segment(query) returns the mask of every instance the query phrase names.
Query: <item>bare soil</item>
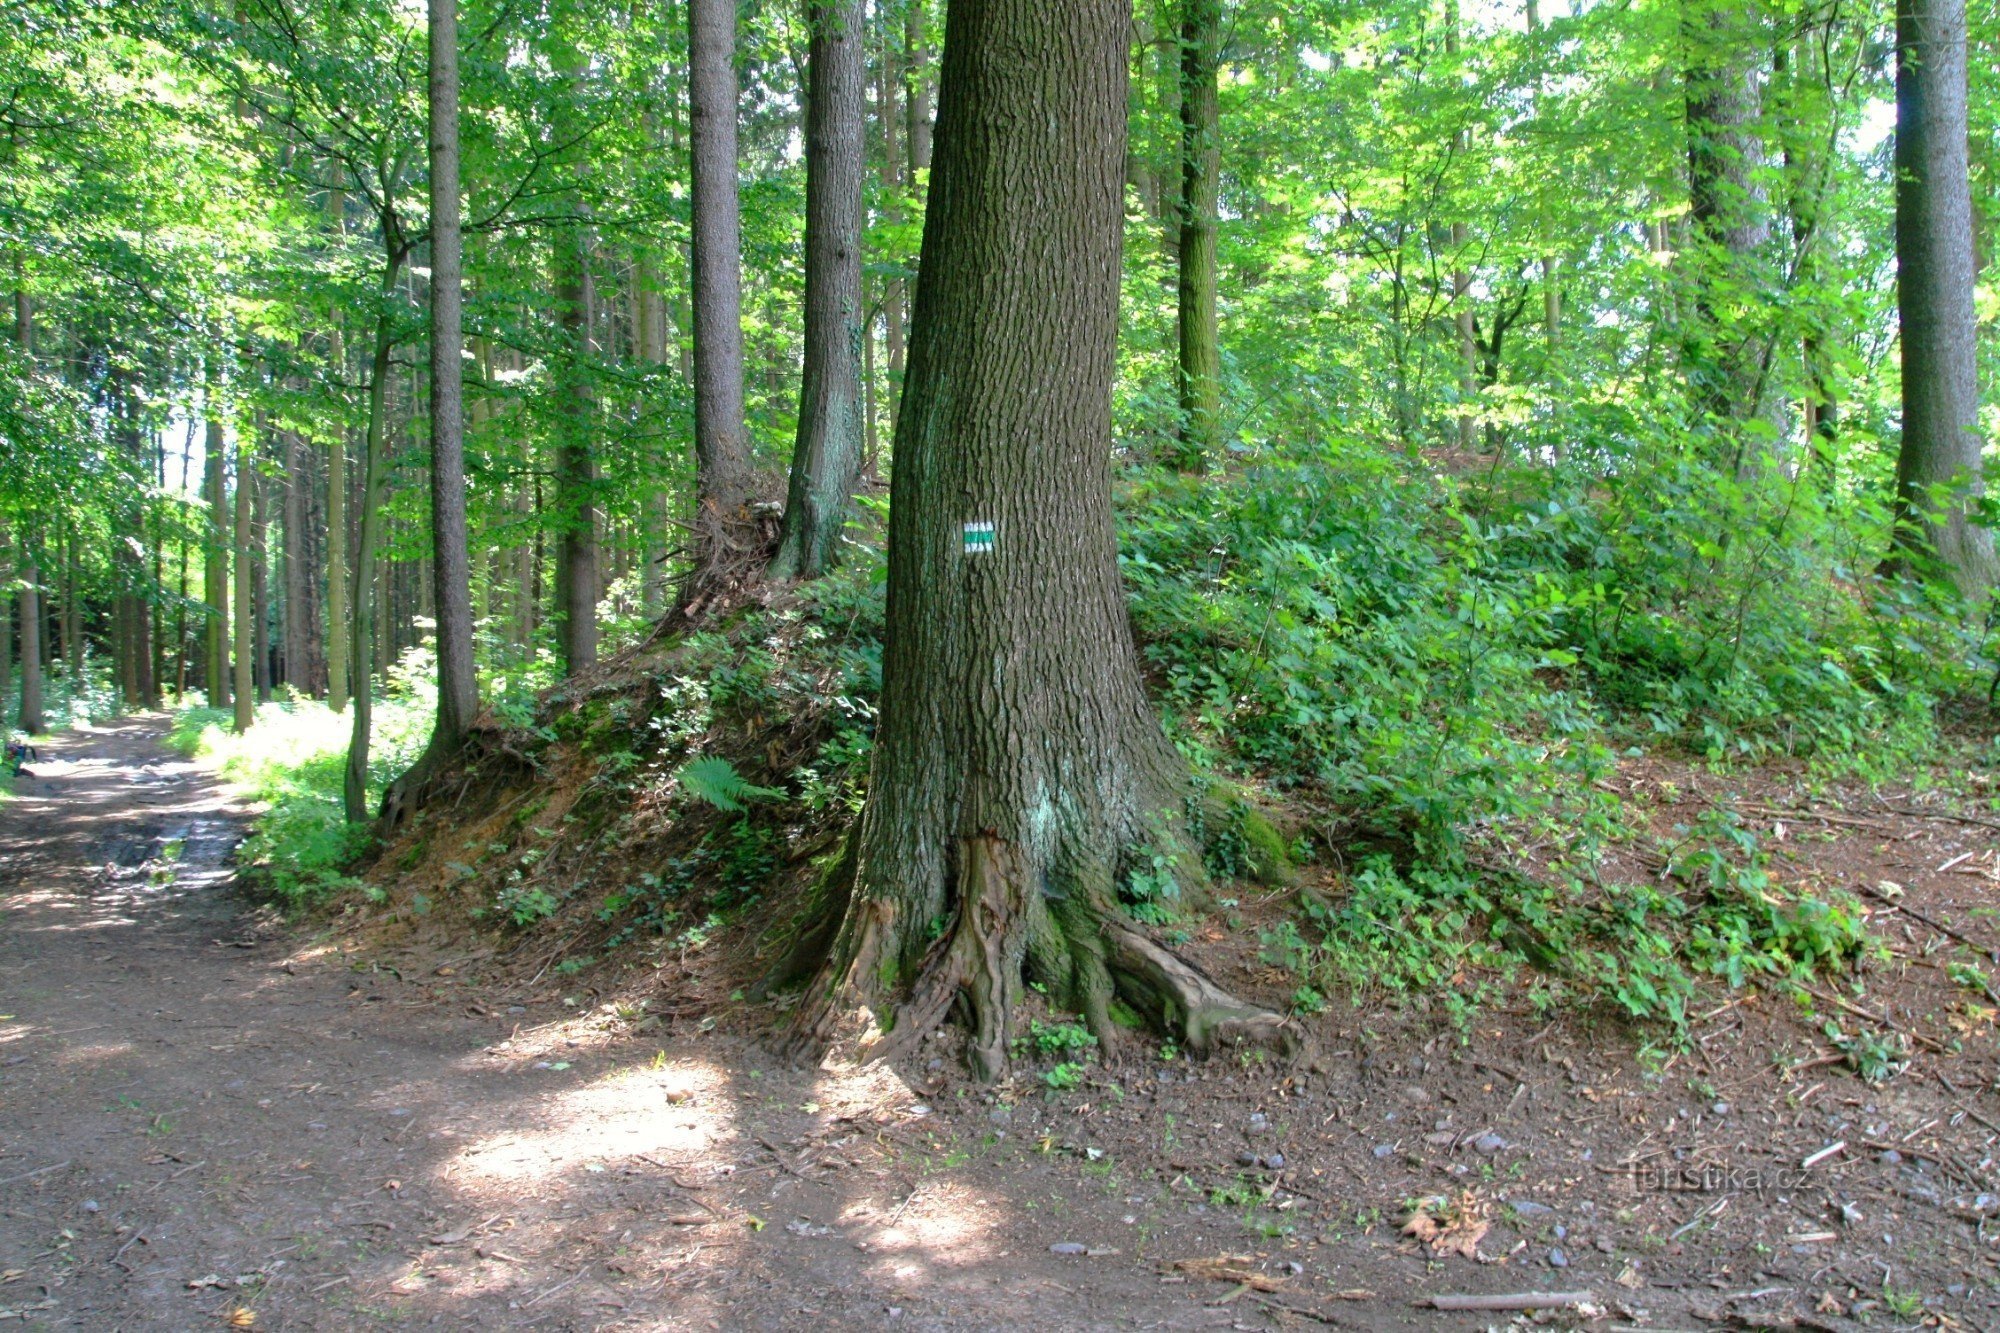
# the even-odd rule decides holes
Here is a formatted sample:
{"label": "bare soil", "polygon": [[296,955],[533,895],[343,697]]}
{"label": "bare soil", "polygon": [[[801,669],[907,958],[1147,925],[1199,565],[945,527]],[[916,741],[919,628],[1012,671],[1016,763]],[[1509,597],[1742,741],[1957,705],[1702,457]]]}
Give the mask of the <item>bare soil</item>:
{"label": "bare soil", "polygon": [[[1781,772],[1756,780],[1765,815],[1788,883],[1904,891],[1871,903],[1892,958],[1807,1008],[1773,990],[1718,994],[1687,1052],[1640,1059],[1643,1035],[1598,1015],[1477,1010],[1462,1030],[1414,1005],[1340,1006],[1310,1022],[1310,1056],[1295,1064],[1166,1061],[1137,1039],[1062,1092],[1027,1074],[995,1089],[966,1082],[949,1033],[897,1067],[802,1069],[776,1062],[757,1039],[774,1017],[683,964],[608,987],[516,967],[439,929],[288,928],[237,894],[228,856],[247,819],[202,772],[163,750],[157,716],[62,737],[0,810],[0,1318],[37,1329],[478,1327],[555,1329],[1507,1327],[1515,1312],[1446,1313],[1419,1303],[1442,1294],[1590,1293],[1535,1322],[1611,1329],[2000,1327],[2000,1107],[1992,999],[1949,974],[1953,962],[1997,973],[1995,829],[1916,797],[1835,791],[1806,802]],[[1270,1002],[1289,988],[1253,951],[1269,902],[1245,902],[1246,929],[1197,943],[1218,980]],[[1860,1081],[1822,1034],[1826,1017],[1911,1041],[1910,1067],[1878,1087]],[[1721,780],[1646,767],[1628,774],[1670,819],[1714,797]]]}

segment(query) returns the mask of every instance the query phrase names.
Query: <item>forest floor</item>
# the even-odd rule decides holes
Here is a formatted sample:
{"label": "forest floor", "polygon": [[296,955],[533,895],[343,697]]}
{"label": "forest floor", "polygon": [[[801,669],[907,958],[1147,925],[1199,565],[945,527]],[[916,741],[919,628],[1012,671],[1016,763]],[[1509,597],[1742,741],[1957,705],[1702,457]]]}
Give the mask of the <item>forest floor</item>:
{"label": "forest floor", "polygon": [[[1947,963],[1996,961],[1994,830],[1887,811],[1795,821],[1802,876],[1858,886],[1896,880],[1908,895],[1874,921],[1901,961],[1874,974],[1861,1010],[1915,1042],[1912,1065],[1879,1088],[1856,1079],[1790,1000],[1750,991],[1704,1015],[1688,1052],[1646,1060],[1632,1031],[1605,1020],[1482,1009],[1463,1038],[1425,1017],[1337,1008],[1314,1022],[1313,1055],[1295,1066],[1163,1060],[1134,1046],[1059,1094],[1027,1081],[981,1089],[928,1049],[910,1067],[833,1071],[784,1066],[741,1025],[674,1001],[675,977],[656,976],[650,1012],[482,967],[481,957],[285,925],[237,895],[228,856],[248,819],[203,772],[161,747],[165,719],[149,716],[60,737],[0,811],[0,1316],[30,1329],[569,1328],[1504,1328],[1514,1313],[1443,1313],[1417,1303],[1440,1294],[1589,1293],[1588,1304],[1538,1321],[1612,1329],[2000,1327],[1994,1015],[1945,975]],[[1429,1236],[1405,1234],[1408,1202],[1429,1197]]]}

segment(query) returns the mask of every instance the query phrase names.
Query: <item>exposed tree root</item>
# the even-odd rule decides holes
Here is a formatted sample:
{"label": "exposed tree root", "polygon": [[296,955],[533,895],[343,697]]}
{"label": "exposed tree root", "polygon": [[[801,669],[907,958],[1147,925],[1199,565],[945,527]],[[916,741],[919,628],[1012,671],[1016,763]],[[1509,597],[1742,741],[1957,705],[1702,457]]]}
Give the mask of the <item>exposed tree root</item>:
{"label": "exposed tree root", "polygon": [[[1248,1046],[1296,1055],[1299,1035],[1285,1017],[1240,1000],[1088,894],[1048,899],[1012,844],[988,833],[961,842],[956,881],[957,914],[924,959],[900,1004],[895,1004],[897,921],[894,903],[878,897],[852,901],[854,857],[847,855],[834,879],[845,879],[848,892],[827,894],[826,907],[847,896],[844,930],[832,942],[829,970],[835,978],[801,1009],[789,1043],[796,1054],[821,1055],[851,1029],[851,1017],[877,998],[895,1006],[886,1033],[867,1024],[856,1045],[856,1059],[867,1061],[902,1055],[945,1020],[962,999],[969,1016],[969,1060],[984,1081],[1005,1077],[1029,976],[1079,1013],[1105,1050],[1118,1041],[1109,1010],[1117,993],[1196,1055]],[[825,940],[825,931],[802,934],[780,970],[796,969],[803,946]]]}
{"label": "exposed tree root", "polygon": [[1180,1032],[1189,1051],[1203,1056],[1221,1048],[1256,1047],[1294,1056],[1299,1048],[1298,1030],[1283,1016],[1248,1004],[1222,989],[1193,966],[1122,921],[1106,921],[1105,933],[1112,946],[1110,964],[1114,978],[1126,994],[1143,998],[1142,1008],[1162,1015],[1168,1028]]}

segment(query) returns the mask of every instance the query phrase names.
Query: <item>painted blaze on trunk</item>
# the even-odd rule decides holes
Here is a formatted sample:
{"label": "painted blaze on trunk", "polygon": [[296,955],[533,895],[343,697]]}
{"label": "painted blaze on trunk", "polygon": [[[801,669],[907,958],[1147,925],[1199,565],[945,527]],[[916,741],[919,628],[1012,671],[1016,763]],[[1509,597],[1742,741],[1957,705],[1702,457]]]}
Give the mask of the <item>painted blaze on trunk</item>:
{"label": "painted blaze on trunk", "polygon": [[[867,1052],[884,1055],[935,1026],[961,994],[970,1002],[975,1067],[987,1078],[1001,1074],[1027,973],[1108,1040],[1113,987],[1201,1049],[1219,1040],[1283,1038],[1278,1018],[1233,1000],[1146,938],[1117,910],[1117,878],[1136,849],[1174,845],[1190,777],[1144,696],[1117,567],[1110,484],[1111,405],[1120,267],[1128,9],[1123,0],[955,0],[948,13],[935,153],[904,405],[896,436],[882,717],[868,806],[827,901],[831,950],[800,1017],[803,1045],[825,1046],[857,1004],[892,1034]],[[1179,860],[1199,878],[1200,855],[1187,849]]]}

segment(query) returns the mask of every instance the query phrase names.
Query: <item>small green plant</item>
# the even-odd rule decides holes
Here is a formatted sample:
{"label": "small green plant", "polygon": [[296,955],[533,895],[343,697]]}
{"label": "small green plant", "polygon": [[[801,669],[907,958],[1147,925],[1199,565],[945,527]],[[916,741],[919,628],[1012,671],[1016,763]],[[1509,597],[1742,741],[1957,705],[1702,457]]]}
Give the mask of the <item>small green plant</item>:
{"label": "small green plant", "polygon": [[1042,1079],[1047,1088],[1055,1092],[1069,1091],[1081,1086],[1084,1075],[1084,1067],[1078,1063],[1064,1061],[1043,1072]]}
{"label": "small green plant", "polygon": [[741,813],[749,802],[780,799],[785,795],[781,790],[756,785],[741,776],[729,760],[715,756],[707,756],[688,761],[674,774],[680,790],[687,795],[726,813]]}
{"label": "small green plant", "polygon": [[516,883],[505,886],[496,897],[494,906],[516,926],[525,928],[554,915],[559,906],[558,900],[544,888]]}

